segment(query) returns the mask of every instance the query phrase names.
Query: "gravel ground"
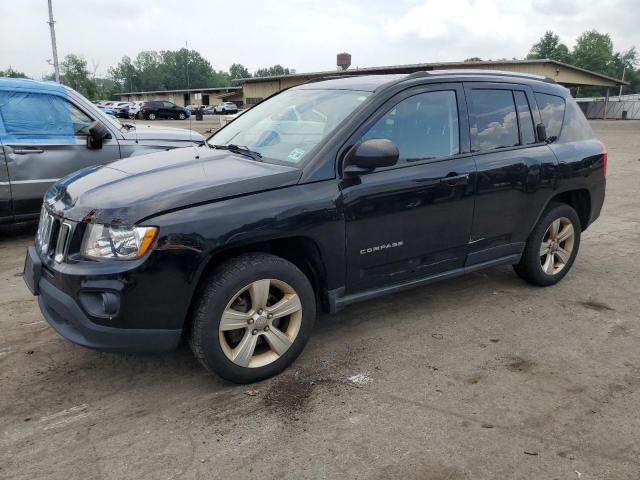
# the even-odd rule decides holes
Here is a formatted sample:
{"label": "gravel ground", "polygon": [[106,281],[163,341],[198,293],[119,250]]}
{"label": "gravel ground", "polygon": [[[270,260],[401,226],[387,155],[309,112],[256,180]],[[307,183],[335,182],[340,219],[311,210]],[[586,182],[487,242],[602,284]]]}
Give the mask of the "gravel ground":
{"label": "gravel ground", "polygon": [[571,273],[557,286],[542,290],[519,281],[509,267],[500,267],[351,307],[334,316],[322,316],[307,348],[297,362],[282,375],[256,385],[238,386],[226,383],[202,370],[186,347],[163,356],[130,356],[92,352],[60,338],[44,321],[20,277],[25,247],[32,242],[33,226],[1,231],[0,243],[0,478],[23,479],[321,478],[424,479],[631,479],[640,477],[640,329],[639,263],[640,239],[640,122],[596,121],[592,125],[609,150],[608,193],[602,217],[584,234],[580,253]]}

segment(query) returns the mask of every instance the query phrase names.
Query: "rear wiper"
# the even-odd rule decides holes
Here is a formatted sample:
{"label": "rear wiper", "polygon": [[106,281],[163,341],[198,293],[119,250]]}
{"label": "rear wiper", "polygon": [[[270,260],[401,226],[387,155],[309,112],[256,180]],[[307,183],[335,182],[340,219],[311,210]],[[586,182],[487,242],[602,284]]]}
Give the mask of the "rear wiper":
{"label": "rear wiper", "polygon": [[213,148],[218,149],[227,150],[248,156],[256,161],[262,161],[262,155],[258,152],[252,150],[245,146],[240,146],[233,144],[227,145],[212,145]]}

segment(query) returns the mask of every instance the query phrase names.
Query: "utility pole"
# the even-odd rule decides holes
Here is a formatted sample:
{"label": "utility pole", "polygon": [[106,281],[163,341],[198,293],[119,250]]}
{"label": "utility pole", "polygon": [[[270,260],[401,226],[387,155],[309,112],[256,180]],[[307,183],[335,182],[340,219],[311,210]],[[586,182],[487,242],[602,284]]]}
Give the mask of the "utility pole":
{"label": "utility pole", "polygon": [[[623,92],[623,85],[622,83],[620,84],[618,100],[621,100],[622,90]],[[622,82],[624,82],[625,72],[626,74],[626,65],[623,69],[622,78]]]}
{"label": "utility pole", "polygon": [[56,82],[60,83],[60,75],[58,59],[56,41],[55,30],[53,16],[52,4],[52,0],[48,0],[49,19],[48,23],[50,27],[51,39],[53,55],[53,63],[55,74],[55,78]]}

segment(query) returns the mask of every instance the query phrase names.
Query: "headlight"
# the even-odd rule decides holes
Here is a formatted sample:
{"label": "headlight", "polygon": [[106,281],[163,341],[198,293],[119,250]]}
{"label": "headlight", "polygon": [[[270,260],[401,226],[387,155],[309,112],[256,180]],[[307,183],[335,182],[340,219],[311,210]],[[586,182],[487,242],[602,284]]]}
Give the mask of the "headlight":
{"label": "headlight", "polygon": [[133,227],[115,226],[96,224],[89,224],[85,232],[82,244],[81,252],[83,256],[90,258],[101,259],[135,259],[143,256],[151,245],[157,232],[157,228],[153,227]]}

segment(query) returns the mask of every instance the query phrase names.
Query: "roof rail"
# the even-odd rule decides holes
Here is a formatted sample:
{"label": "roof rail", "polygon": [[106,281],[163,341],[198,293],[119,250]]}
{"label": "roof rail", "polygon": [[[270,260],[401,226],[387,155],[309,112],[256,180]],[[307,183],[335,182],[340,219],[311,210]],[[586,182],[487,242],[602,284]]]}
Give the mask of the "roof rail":
{"label": "roof rail", "polygon": [[343,78],[350,78],[359,76],[363,76],[364,75],[346,74],[338,74],[336,75],[329,75],[320,77],[312,78],[302,83],[303,84],[315,83],[318,82],[328,80]]}
{"label": "roof rail", "polygon": [[556,81],[548,77],[532,74],[517,72],[497,70],[479,69],[435,69],[428,72],[432,75],[448,75],[452,74],[457,75],[500,76],[503,77],[514,77],[527,78],[535,80],[544,81],[548,83],[557,83]]}

